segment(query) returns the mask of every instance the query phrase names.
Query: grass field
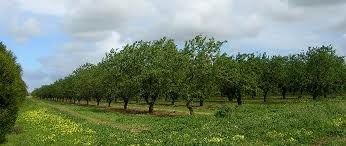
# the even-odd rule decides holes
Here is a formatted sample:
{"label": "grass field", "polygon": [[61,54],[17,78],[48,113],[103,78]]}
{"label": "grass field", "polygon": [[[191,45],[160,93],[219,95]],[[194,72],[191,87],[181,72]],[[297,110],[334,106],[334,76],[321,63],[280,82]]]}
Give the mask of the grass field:
{"label": "grass field", "polygon": [[[309,145],[346,145],[346,99],[342,98],[338,98],[319,101],[311,101],[310,99],[292,100],[281,102],[273,102],[265,104],[259,101],[245,101],[244,105],[240,107],[235,107],[233,103],[228,103],[221,104],[213,102],[206,102],[204,107],[195,107],[196,115],[192,116],[187,115],[187,109],[183,106],[171,106],[162,104],[155,106],[156,114],[152,116],[141,111],[146,110],[146,105],[141,105],[129,104],[130,111],[126,113],[121,110],[121,103],[113,104],[112,108],[106,108],[105,102],[101,107],[91,106],[81,106],[65,103],[61,103],[28,98],[21,106],[16,125],[13,131],[8,137],[8,142],[4,145],[118,145],[191,145],[195,144],[200,145]],[[223,118],[218,118],[213,115],[220,106],[229,106],[232,111]]]}

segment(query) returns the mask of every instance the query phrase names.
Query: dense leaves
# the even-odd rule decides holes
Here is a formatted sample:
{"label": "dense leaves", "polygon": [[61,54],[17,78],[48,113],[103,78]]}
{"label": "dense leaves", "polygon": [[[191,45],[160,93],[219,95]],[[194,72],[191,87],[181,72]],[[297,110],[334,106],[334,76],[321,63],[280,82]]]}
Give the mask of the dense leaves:
{"label": "dense leaves", "polygon": [[3,143],[5,140],[5,135],[10,131],[14,124],[16,120],[17,114],[17,102],[20,98],[18,97],[24,97],[27,93],[26,86],[24,82],[21,78],[21,73],[22,71],[20,65],[16,63],[16,58],[11,52],[7,50],[6,46],[0,41],[0,143]]}
{"label": "dense leaves", "polygon": [[173,105],[178,100],[186,101],[186,106],[193,115],[193,104],[197,102],[199,106],[203,106],[203,102],[209,98],[224,96],[230,101],[236,98],[238,106],[242,104],[242,98],[248,96],[255,98],[260,95],[266,103],[269,94],[282,96],[283,101],[289,95],[300,97],[304,94],[309,94],[315,99],[329,95],[345,92],[346,67],[344,57],[338,56],[331,46],[309,48],[307,52],[285,56],[269,56],[265,54],[239,54],[231,56],[227,54],[220,54],[220,50],[225,42],[202,36],[197,36],[185,42],[183,47],[179,48],[172,39],[163,38],[155,41],[140,41],[129,44],[118,50],[112,49],[103,59],[100,63],[94,65],[87,63],[76,69],[72,74],[49,85],[43,86],[32,93],[37,97],[63,101],[68,99],[75,102],[84,99],[87,103],[94,98],[98,106],[101,100],[106,100],[110,106],[112,101],[122,98],[125,111],[130,101],[138,102],[143,101],[147,104],[149,113],[153,113],[155,103],[159,100],[170,101]]}

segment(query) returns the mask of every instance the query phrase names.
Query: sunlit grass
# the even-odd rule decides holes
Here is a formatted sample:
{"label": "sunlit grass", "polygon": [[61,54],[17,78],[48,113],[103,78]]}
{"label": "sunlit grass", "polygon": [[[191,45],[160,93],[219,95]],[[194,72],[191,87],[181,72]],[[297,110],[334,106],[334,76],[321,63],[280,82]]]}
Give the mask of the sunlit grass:
{"label": "sunlit grass", "polygon": [[[191,145],[195,144],[226,145],[301,145],[322,144],[341,145],[345,144],[346,130],[346,101],[340,98],[318,101],[304,100],[296,102],[269,104],[259,104],[247,102],[241,107],[237,107],[232,103],[226,103],[222,106],[231,106],[232,112],[224,118],[217,118],[213,116],[219,105],[212,102],[207,102],[204,107],[196,108],[200,112],[205,112],[211,114],[198,114],[194,116],[183,115],[166,117],[143,114],[128,114],[111,111],[105,108],[101,108],[93,106],[80,106],[68,104],[64,104],[48,101],[42,101],[35,99],[28,99],[21,108],[16,127],[20,127],[21,131],[16,134],[10,134],[8,145],[179,145],[186,144]],[[184,107],[179,106],[177,107],[170,106],[170,110],[185,111]],[[168,105],[158,105],[155,110],[160,111],[162,107],[166,107]],[[146,105],[137,105],[137,108],[145,110]],[[130,104],[129,109],[133,108]],[[112,107],[116,108],[117,104]]]}

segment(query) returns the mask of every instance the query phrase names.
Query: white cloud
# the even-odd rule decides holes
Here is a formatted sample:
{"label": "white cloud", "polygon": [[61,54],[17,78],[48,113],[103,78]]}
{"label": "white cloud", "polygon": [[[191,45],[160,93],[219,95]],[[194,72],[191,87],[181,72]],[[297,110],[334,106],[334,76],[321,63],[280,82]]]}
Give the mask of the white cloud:
{"label": "white cloud", "polygon": [[120,41],[120,37],[118,33],[112,32],[110,36],[103,40],[91,42],[87,41],[74,41],[67,43],[61,48],[55,51],[52,55],[40,58],[39,60],[43,67],[51,73],[54,73],[54,77],[51,78],[55,79],[65,76],[72,72],[77,67],[87,62],[92,63],[96,63],[100,61],[104,57],[106,52],[113,48],[121,48],[124,44]]}
{"label": "white cloud", "polygon": [[214,36],[220,38],[225,38],[254,37],[259,33],[262,26],[262,22],[256,13],[242,14],[238,13],[233,1],[227,0],[212,1],[204,0],[194,0],[190,1],[180,0],[167,2],[165,1],[150,0],[146,1],[142,0],[132,1],[134,0],[124,1],[117,0],[109,1],[96,1],[90,0],[81,3],[77,6],[71,9],[63,18],[65,31],[73,37],[77,39],[82,39],[86,40],[91,39],[101,40],[107,38],[114,31],[119,33],[122,38],[143,39],[154,39],[165,36],[168,36],[178,40],[183,40],[201,33]]}
{"label": "white cloud", "polygon": [[121,48],[124,43],[140,39],[148,40],[155,39],[166,36],[176,39],[179,41],[189,39],[196,35],[201,33],[223,39],[249,37],[254,37],[261,31],[262,23],[259,17],[254,13],[243,15],[238,15],[232,1],[225,0],[217,1],[186,1],[180,0],[172,2],[166,2],[154,0],[148,1],[143,0],[131,1],[107,1],[105,0],[101,1],[90,0],[86,1],[82,1],[77,5],[71,6],[62,18],[63,28],[70,38],[70,40],[64,44],[64,46],[57,50],[50,56],[44,57],[40,59],[41,64],[53,72],[57,72],[65,75],[78,66],[86,62],[90,62],[95,63],[101,59],[107,51],[113,48]]}
{"label": "white cloud", "polygon": [[[139,32],[139,38],[148,38],[153,39],[164,36],[172,37],[180,41],[188,39],[200,33],[222,39],[244,38],[256,36],[260,31],[262,27],[262,22],[256,13],[241,14],[237,11],[237,7],[234,3],[234,1],[226,0],[213,1],[201,0],[194,0],[190,1],[179,0],[172,2],[162,2],[155,5],[160,6],[166,4],[172,8],[168,9],[158,9],[160,15],[159,18],[152,22],[150,21],[153,25],[144,31]],[[135,31],[132,35],[138,34]]]}
{"label": "white cloud", "polygon": [[18,6],[21,11],[28,12],[41,15],[45,15],[62,16],[66,13],[69,5],[67,5],[73,2],[67,3],[70,1],[66,0],[14,0],[16,1]]}
{"label": "white cloud", "polygon": [[34,18],[26,18],[25,20],[21,21],[17,19],[12,22],[9,27],[9,31],[12,36],[18,41],[21,42],[26,41],[31,38],[35,36],[37,36],[41,34],[40,23]]}
{"label": "white cloud", "polygon": [[131,41],[127,40],[121,40],[119,33],[115,32],[112,32],[110,36],[106,39],[98,42],[96,42],[96,48],[99,48],[98,52],[104,53],[108,51],[113,48],[114,49],[122,49],[122,47],[126,44],[124,43],[128,43]]}
{"label": "white cloud", "polygon": [[[335,41],[346,33],[346,17],[342,14],[346,13],[346,0],[263,0],[259,1],[247,0],[175,0],[171,1],[153,0],[80,0],[15,0],[13,1],[5,1],[0,8],[0,21],[5,18],[10,20],[11,16],[19,18],[11,26],[12,36],[20,40],[27,40],[42,33],[42,23],[49,23],[35,17],[46,17],[58,19],[58,28],[66,34],[67,40],[52,53],[40,59],[43,68],[47,69],[52,76],[56,78],[71,72],[77,66],[88,61],[94,63],[100,60],[109,49],[121,47],[125,43],[131,40],[151,40],[166,36],[174,39],[179,42],[189,39],[198,34],[203,34],[223,40],[230,40],[231,47],[240,49],[245,48],[282,48],[280,49],[271,49],[280,53],[293,53],[309,46],[315,46],[325,44],[332,44],[338,47],[338,52],[345,52],[346,44],[342,41]],[[6,11],[10,15],[3,15]]]}
{"label": "white cloud", "polygon": [[34,69],[36,70],[29,69],[25,69],[23,75],[23,79],[26,83],[30,83],[28,85],[29,91],[31,91],[35,88],[39,87],[44,84],[47,84],[53,81],[53,79],[49,79],[49,74],[43,71],[41,70],[43,69]]}
{"label": "white cloud", "polygon": [[[121,29],[126,27],[135,20],[140,19],[145,16],[149,15],[153,7],[149,4],[151,3],[144,0],[137,0],[135,1],[131,0],[127,1],[113,0],[105,0],[101,1],[91,0],[83,1],[74,7],[70,9],[70,10],[63,19],[65,31],[72,36],[76,36],[91,37],[99,37],[98,40],[102,40],[110,36],[104,35],[108,32],[117,31],[118,33]],[[89,35],[91,34],[95,34],[95,36]]]}
{"label": "white cloud", "polygon": [[305,6],[309,7],[324,6],[322,7],[333,5],[345,4],[346,2],[345,0],[287,0],[289,4],[291,4],[297,6]]}

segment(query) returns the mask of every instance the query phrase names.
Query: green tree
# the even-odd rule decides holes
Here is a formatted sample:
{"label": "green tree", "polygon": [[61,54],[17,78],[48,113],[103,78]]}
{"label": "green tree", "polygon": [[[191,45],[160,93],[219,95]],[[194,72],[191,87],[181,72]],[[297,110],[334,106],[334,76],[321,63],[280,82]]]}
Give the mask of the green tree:
{"label": "green tree", "polygon": [[136,42],[130,45],[126,45],[115,58],[115,62],[113,62],[116,68],[116,74],[114,74],[115,78],[119,81],[117,85],[118,89],[119,96],[121,96],[124,102],[124,108],[126,111],[129,102],[132,98],[139,95],[140,89],[140,82],[139,75],[140,75],[142,71],[142,67],[140,63],[140,54],[141,56],[139,49],[141,46],[141,42]]}
{"label": "green tree", "polygon": [[273,82],[281,92],[282,98],[285,99],[286,99],[286,95],[289,90],[289,78],[288,61],[288,57],[286,56],[273,56],[271,60],[271,65],[273,72],[273,77],[272,75]]}
{"label": "green tree", "polygon": [[21,77],[21,73],[22,71],[20,65],[16,63],[16,58],[11,52],[7,50],[6,46],[0,41],[0,143],[6,142],[5,136],[11,129],[13,127],[16,120],[18,107],[17,106],[17,100],[19,96],[25,96],[27,93],[26,86]]}
{"label": "green tree", "polygon": [[299,95],[298,98],[301,98],[303,95],[303,93],[306,88],[307,79],[306,74],[306,64],[305,55],[303,54],[294,54],[296,55],[291,55],[289,56],[289,60],[287,65],[288,71],[289,87],[293,93],[294,95],[295,93],[295,92],[299,91]]}
{"label": "green tree", "polygon": [[254,54],[238,54],[236,58],[237,64],[237,71],[235,75],[236,75],[235,82],[237,102],[238,106],[242,104],[242,97],[246,92],[250,92],[252,93],[257,90],[257,84],[258,78],[254,64],[255,58]]}
{"label": "green tree", "polygon": [[262,55],[262,56],[258,58],[259,60],[258,64],[259,68],[259,73],[258,71],[259,77],[259,83],[258,87],[263,91],[263,99],[265,103],[267,100],[268,95],[269,91],[273,89],[275,86],[275,84],[272,77],[274,76],[273,73],[273,71],[271,63],[271,59],[265,54]]}
{"label": "green tree", "polygon": [[172,88],[168,88],[170,80],[168,74],[172,72],[171,64],[174,58],[175,52],[177,51],[176,46],[173,40],[165,38],[163,38],[157,41],[147,42],[143,42],[140,49],[141,53],[140,59],[140,63],[142,67],[142,71],[140,75],[141,91],[141,95],[149,106],[149,113],[153,113],[155,103],[160,96],[166,96],[167,91]]}
{"label": "green tree", "polygon": [[103,58],[100,64],[99,64],[102,71],[103,81],[102,80],[104,91],[104,96],[105,96],[108,103],[108,107],[112,106],[111,105],[111,102],[116,99],[121,97],[120,94],[119,84],[121,77],[120,73],[119,72],[119,64],[116,50],[112,49],[111,50],[110,52],[105,55],[107,56]]}
{"label": "green tree", "polygon": [[234,98],[238,99],[237,100],[237,104],[240,105],[242,104],[242,98],[246,92],[250,92],[252,93],[256,90],[257,86],[257,77],[253,63],[254,59],[254,55],[252,54],[239,54],[235,57],[228,57],[227,54],[224,54],[218,58],[216,62],[217,72],[217,79],[220,87],[221,93],[227,97],[230,102]]}
{"label": "green tree", "polygon": [[340,72],[343,66],[344,62],[344,58],[342,57],[337,56],[335,51],[332,46],[320,46],[322,47],[317,47],[309,48],[307,52],[306,51],[307,61],[307,74],[308,82],[307,82],[310,94],[312,95],[314,100],[316,100],[319,96],[324,95],[325,98],[333,86],[337,86],[337,81],[340,80],[341,75]]}
{"label": "green tree", "polygon": [[78,101],[80,102],[81,98],[82,99],[86,100],[87,104],[88,105],[93,95],[93,84],[91,78],[93,78],[92,72],[91,71],[94,66],[95,65],[88,63],[86,63],[82,65],[74,72],[76,79],[75,86],[76,84],[76,89],[78,96]]}
{"label": "green tree", "polygon": [[229,101],[232,101],[236,96],[236,86],[235,84],[236,78],[238,71],[238,65],[234,59],[226,54],[224,54],[217,58],[217,60],[215,66],[217,69],[217,75],[216,73],[217,80],[221,93],[228,98]]}
{"label": "green tree", "polygon": [[214,38],[208,38],[200,35],[190,40],[185,42],[184,48],[182,52],[188,61],[188,62],[184,64],[187,68],[186,73],[186,79],[185,79],[187,86],[187,106],[191,113],[193,113],[192,109],[191,104],[194,99],[198,99],[200,103],[200,106],[203,106],[204,99],[209,96],[213,94],[217,89],[215,83],[215,71],[213,65],[216,60],[217,56],[219,56],[220,49],[224,42],[215,40]]}

